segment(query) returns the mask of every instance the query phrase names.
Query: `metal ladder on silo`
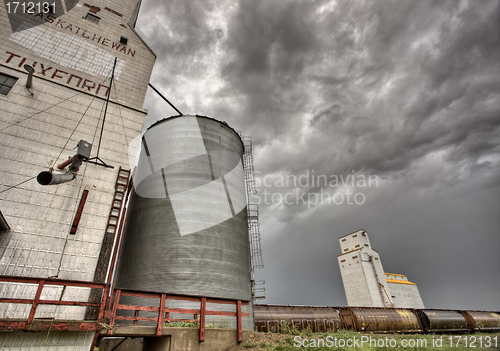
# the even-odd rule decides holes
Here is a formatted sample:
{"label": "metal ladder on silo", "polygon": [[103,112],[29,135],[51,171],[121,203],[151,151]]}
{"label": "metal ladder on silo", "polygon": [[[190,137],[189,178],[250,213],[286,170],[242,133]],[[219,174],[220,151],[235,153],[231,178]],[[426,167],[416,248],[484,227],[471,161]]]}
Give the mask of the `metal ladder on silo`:
{"label": "metal ladder on silo", "polygon": [[265,299],[265,282],[262,280],[256,281],[254,275],[255,269],[259,269],[264,267],[262,256],[258,206],[257,204],[252,204],[250,200],[251,196],[256,194],[257,192],[254,175],[253,157],[252,142],[252,138],[247,136],[243,136],[239,133],[244,145],[243,163],[247,196],[247,214],[249,238],[250,242],[251,274],[252,294],[254,303],[258,303],[263,299]]}
{"label": "metal ladder on silo", "polygon": [[[113,263],[109,262],[112,254],[113,244],[118,226],[123,203],[125,200],[126,194],[129,184],[129,179],[131,171],[120,167],[118,171],[113,198],[103,239],[101,243],[101,250],[99,254],[93,281],[97,283],[105,283],[108,270]],[[101,289],[92,288],[90,294],[88,302],[99,303],[101,299],[102,292]],[[97,319],[98,309],[96,308],[88,307],[85,314],[85,319]]]}
{"label": "metal ladder on silo", "polygon": [[115,191],[111,207],[105,232],[106,234],[110,234],[114,236],[116,232],[119,220],[120,213],[125,196],[129,183],[130,170],[124,169],[120,167],[118,172],[117,179],[115,185]]}

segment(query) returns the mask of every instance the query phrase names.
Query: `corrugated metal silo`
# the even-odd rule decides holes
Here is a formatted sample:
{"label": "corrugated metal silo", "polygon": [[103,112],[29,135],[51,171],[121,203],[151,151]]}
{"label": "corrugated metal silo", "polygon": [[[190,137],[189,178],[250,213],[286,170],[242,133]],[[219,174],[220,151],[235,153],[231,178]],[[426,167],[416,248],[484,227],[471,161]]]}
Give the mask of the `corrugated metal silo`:
{"label": "corrugated metal silo", "polygon": [[[116,288],[243,300],[251,301],[250,260],[244,173],[242,159],[244,148],[239,135],[225,123],[211,118],[199,116],[175,116],[160,121],[149,127],[143,137],[138,166],[134,178],[134,190],[131,196],[116,278]],[[251,322],[244,322],[251,329]]]}

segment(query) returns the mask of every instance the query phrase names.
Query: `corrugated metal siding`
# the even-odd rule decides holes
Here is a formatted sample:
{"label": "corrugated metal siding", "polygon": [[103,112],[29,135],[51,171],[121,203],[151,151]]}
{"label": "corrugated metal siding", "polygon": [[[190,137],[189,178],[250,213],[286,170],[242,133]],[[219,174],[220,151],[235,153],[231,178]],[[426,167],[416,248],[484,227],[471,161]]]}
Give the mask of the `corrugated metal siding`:
{"label": "corrugated metal siding", "polygon": [[427,318],[429,322],[429,330],[435,332],[450,332],[466,330],[467,328],[467,323],[465,317],[461,313],[457,311],[447,310],[440,310],[426,309],[424,310],[420,310]]}
{"label": "corrugated metal siding", "polygon": [[346,324],[346,329],[353,329],[357,331],[370,331],[389,332],[393,331],[404,332],[412,332],[419,331],[420,327],[418,321],[417,316],[410,310],[387,308],[369,308],[347,307],[342,309],[340,313],[345,320]]}
{"label": "corrugated metal siding", "polygon": [[462,313],[467,320],[467,318],[464,312],[468,314],[472,319],[474,324],[473,327],[480,331],[500,330],[500,315],[499,313],[483,311],[464,311]]}
{"label": "corrugated metal siding", "polygon": [[183,116],[164,120],[150,127],[144,136],[137,174],[134,180],[135,190],[131,197],[117,273],[116,287],[120,288],[245,300],[251,300],[250,257],[245,196],[244,177],[242,163],[243,146],[239,137],[232,129],[213,119],[191,116]]}

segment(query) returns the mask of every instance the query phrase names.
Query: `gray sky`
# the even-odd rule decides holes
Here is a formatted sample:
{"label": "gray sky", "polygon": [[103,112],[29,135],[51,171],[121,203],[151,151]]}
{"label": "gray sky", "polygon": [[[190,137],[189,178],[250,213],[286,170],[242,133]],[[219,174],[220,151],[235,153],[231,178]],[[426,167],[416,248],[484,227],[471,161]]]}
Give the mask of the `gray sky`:
{"label": "gray sky", "polygon": [[[254,163],[260,190],[253,201],[259,202],[264,266],[255,276],[266,281],[267,299],[261,303],[343,306],[346,301],[336,256],[340,254],[338,238],[362,228],[368,232],[373,248],[379,252],[386,272],[403,274],[418,285],[426,308],[500,310],[500,4],[499,0],[461,1],[393,0],[362,1],[144,0],[137,25],[137,30],[158,56],[151,82],[185,114],[201,114],[220,119],[254,139]],[[149,112],[146,123],[177,114],[153,92],[149,91],[145,105]],[[293,176],[303,181],[293,185]]]}

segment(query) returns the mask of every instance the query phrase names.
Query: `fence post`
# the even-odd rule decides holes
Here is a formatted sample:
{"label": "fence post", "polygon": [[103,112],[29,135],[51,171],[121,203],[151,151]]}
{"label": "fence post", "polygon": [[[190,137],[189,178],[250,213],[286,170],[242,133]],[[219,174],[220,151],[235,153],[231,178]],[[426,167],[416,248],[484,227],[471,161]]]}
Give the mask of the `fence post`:
{"label": "fence post", "polygon": [[158,319],[158,323],[157,327],[156,336],[161,336],[164,318],[165,311],[165,306],[166,294],[164,293],[162,294],[161,294],[159,310]]}
{"label": "fence post", "polygon": [[[99,323],[103,323],[107,301],[108,296],[110,288],[110,284],[106,284],[104,288],[102,294],[102,299],[101,304],[99,310],[97,322]],[[98,327],[94,335],[94,336],[90,349],[90,351],[94,351],[95,346],[97,342],[100,332],[101,327]]]}
{"label": "fence post", "polygon": [[237,341],[240,342],[242,341],[242,325],[241,306],[241,300],[238,300],[237,303]]}
{"label": "fence post", "polygon": [[103,322],[105,313],[106,307],[108,301],[108,297],[110,288],[109,284],[107,285],[105,285],[105,286],[102,293],[102,298],[98,316],[98,322],[101,323]]}
{"label": "fence post", "polygon": [[38,286],[33,302],[27,322],[25,326],[25,330],[29,330],[35,316],[37,307],[39,303],[42,291],[44,287],[45,279],[41,279]]}
{"label": "fence post", "polygon": [[139,317],[139,310],[135,310],[134,314],[134,318],[135,318],[133,322],[133,325],[137,325],[138,324],[138,320],[137,317]]}
{"label": "fence post", "polygon": [[[109,325],[112,327],[114,325],[116,314],[117,308],[121,294],[121,290],[115,290],[114,299],[112,309],[112,313],[111,313]],[[107,335],[112,335],[112,329],[109,329],[107,333]]]}
{"label": "fence post", "polygon": [[200,329],[199,342],[203,342],[204,341],[205,331],[205,324],[206,304],[206,297],[202,297],[201,299],[200,314]]}

